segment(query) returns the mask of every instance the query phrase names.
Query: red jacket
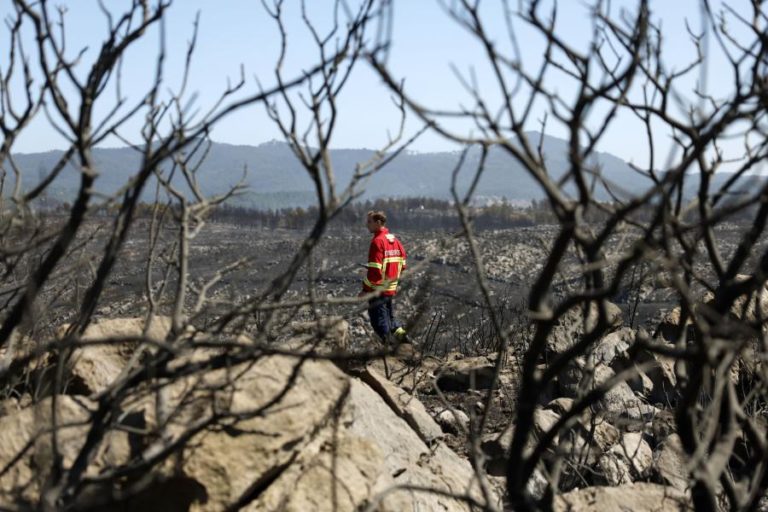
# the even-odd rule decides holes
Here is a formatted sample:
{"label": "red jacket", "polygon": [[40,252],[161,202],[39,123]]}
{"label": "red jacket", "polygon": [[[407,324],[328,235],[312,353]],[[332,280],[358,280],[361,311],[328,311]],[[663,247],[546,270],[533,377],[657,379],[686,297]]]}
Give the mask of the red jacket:
{"label": "red jacket", "polygon": [[393,296],[396,292],[401,271],[406,267],[406,252],[399,240],[385,228],[381,228],[373,237],[371,241],[367,266],[368,270],[367,275],[363,282],[363,290],[366,292],[379,291],[382,296]]}

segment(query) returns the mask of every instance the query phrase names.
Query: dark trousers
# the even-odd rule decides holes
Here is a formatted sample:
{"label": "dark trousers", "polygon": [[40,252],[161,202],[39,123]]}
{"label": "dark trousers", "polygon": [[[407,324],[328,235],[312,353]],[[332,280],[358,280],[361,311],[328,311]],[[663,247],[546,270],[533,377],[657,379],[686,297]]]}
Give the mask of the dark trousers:
{"label": "dark trousers", "polygon": [[386,341],[389,333],[394,331],[400,325],[394,318],[394,312],[392,296],[384,296],[369,300],[368,310],[371,326],[378,336],[384,341]]}

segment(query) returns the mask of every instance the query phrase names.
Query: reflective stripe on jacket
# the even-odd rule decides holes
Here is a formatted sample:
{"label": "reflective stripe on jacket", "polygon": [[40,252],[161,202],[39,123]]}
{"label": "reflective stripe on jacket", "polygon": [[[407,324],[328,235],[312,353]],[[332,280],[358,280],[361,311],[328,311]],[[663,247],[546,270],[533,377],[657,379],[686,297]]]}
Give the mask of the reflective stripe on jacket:
{"label": "reflective stripe on jacket", "polygon": [[368,269],[366,277],[363,281],[363,290],[366,292],[379,291],[381,295],[390,296],[395,294],[398,286],[398,282],[401,272],[406,266],[406,252],[399,240],[385,228],[381,228],[373,237],[370,244],[368,261],[367,265]]}

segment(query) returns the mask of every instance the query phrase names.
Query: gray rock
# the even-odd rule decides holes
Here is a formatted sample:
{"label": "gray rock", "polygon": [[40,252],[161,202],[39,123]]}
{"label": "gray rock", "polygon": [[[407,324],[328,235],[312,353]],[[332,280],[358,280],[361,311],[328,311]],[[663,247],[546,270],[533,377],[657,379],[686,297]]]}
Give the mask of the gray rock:
{"label": "gray rock", "polygon": [[291,348],[296,350],[307,349],[322,353],[328,353],[346,350],[349,345],[349,323],[340,316],[323,317],[317,321],[299,321],[291,322],[289,326],[291,338],[287,345]]}
{"label": "gray rock", "polygon": [[[392,512],[403,510],[424,510],[469,511],[470,507],[461,501],[446,495],[456,489],[465,490],[476,499],[483,501],[478,482],[469,464],[441,443],[429,448],[404,421],[385,405],[379,395],[359,380],[352,379],[338,427],[329,429],[327,437],[318,436],[299,453],[297,457],[257,498],[241,509],[250,512],[274,510],[302,511],[306,510],[329,511],[355,511],[372,504],[374,510]],[[397,486],[437,489],[437,493],[414,491]]]}
{"label": "gray rock", "polygon": [[423,404],[414,396],[406,392],[387,379],[373,368],[368,366],[361,377],[371,388],[377,392],[396,414],[407,422],[425,443],[430,444],[443,436],[443,431],[427,411]]}
{"label": "gray rock", "polygon": [[599,458],[598,465],[598,469],[606,485],[615,486],[630,484],[635,480],[632,477],[629,465],[625,459],[617,456],[613,453],[606,453]]}
{"label": "gray rock", "polygon": [[[71,467],[85,442],[88,431],[88,420],[97,405],[83,397],[74,397],[58,394],[55,398],[56,416],[51,415],[55,399],[49,397],[33,405],[0,418],[0,465],[3,469],[0,479],[0,509],[17,510],[20,503],[39,503],[43,500],[42,491],[51,475],[55,453],[60,457],[62,466],[65,470]],[[130,455],[128,434],[121,431],[107,431],[104,442],[96,449],[93,456],[87,463],[85,474],[91,476],[128,462]],[[56,451],[54,451],[52,429],[57,425]]]}
{"label": "gray rock", "polygon": [[[561,354],[577,342],[583,334],[593,329],[597,325],[599,309],[596,305],[591,304],[588,312],[585,316],[583,307],[579,306],[569,310],[560,318],[547,339],[547,352],[554,354]],[[606,302],[606,309],[608,329],[614,329],[622,325],[622,310],[614,303]]]}
{"label": "gray rock", "polygon": [[593,360],[594,364],[603,364],[611,366],[617,357],[626,357],[626,351],[634,341],[636,334],[634,330],[628,327],[623,327],[606,335],[596,342],[595,346],[591,352],[591,356]]}
{"label": "gray rock", "polygon": [[579,390],[585,375],[586,361],[584,357],[576,357],[568,362],[563,370],[558,376],[558,390],[561,397],[573,399],[579,395]]}
{"label": "gray rock", "polygon": [[[645,373],[652,383],[652,389],[648,397],[652,403],[660,403],[666,406],[673,406],[677,403],[678,393],[676,386],[675,359],[668,357],[645,350],[641,350],[636,356],[637,362],[650,365],[650,367]],[[663,340],[655,340],[660,342]]]}
{"label": "gray rock", "polygon": [[676,489],[656,484],[639,482],[637,483],[615,487],[603,487],[597,486],[573,491],[556,497],[553,508],[555,512],[585,511],[589,510],[600,511],[667,512],[693,511],[690,499],[687,495]]}
{"label": "gray rock", "polygon": [[599,366],[606,366],[618,370],[623,368],[629,360],[627,351],[635,338],[635,330],[624,327],[616,331],[608,333],[599,340],[583,355],[574,358],[568,362],[565,368],[558,377],[560,393],[564,396],[572,398],[578,396],[580,387],[584,385],[583,381],[585,376],[589,377],[590,369]]}
{"label": "gray rock", "polygon": [[527,493],[534,499],[539,500],[544,496],[548,485],[548,481],[540,469],[536,468],[527,483],[526,488]]}
{"label": "gray rock", "polygon": [[621,437],[619,430],[611,424],[603,417],[584,415],[586,416],[579,420],[580,434],[583,439],[587,440],[589,444],[596,447],[598,453],[602,453],[608,450],[618,442]]}
{"label": "gray rock", "polygon": [[[758,288],[757,292],[740,296],[735,299],[728,312],[729,316],[733,319],[750,323],[754,323],[761,319],[764,321],[768,316],[768,281],[763,283],[762,290]],[[737,274],[734,279],[735,282],[743,282],[751,279],[752,275],[742,274]],[[709,293],[704,298],[702,302],[708,305],[713,305],[714,301],[714,295]]]}
{"label": "gray rock", "polygon": [[640,433],[627,433],[622,436],[621,440],[612,447],[609,452],[600,457],[599,464],[607,483],[615,486],[630,483],[644,477],[651,468],[653,461],[653,454],[651,449]]}
{"label": "gray rock", "polygon": [[478,357],[464,358],[448,362],[437,370],[436,375],[437,379],[436,383],[439,388],[444,391],[457,391],[462,392],[471,389],[486,389],[490,388],[493,381],[495,370],[495,366],[490,358],[482,356]]}
{"label": "gray rock", "polygon": [[656,455],[655,467],[657,472],[664,482],[678,489],[683,490],[687,489],[689,485],[689,475],[686,469],[686,456],[680,439],[677,434],[672,434],[663,441]]}
{"label": "gray rock", "polygon": [[[652,419],[656,413],[656,409],[636,396],[632,390],[626,382],[620,382],[609,389],[599,402],[599,408],[606,411],[612,417],[625,418],[636,421],[646,421]],[[615,375],[613,371],[608,367],[604,365],[598,365],[595,369],[594,379],[596,384],[601,384],[607,381]]]}
{"label": "gray rock", "polygon": [[[75,393],[90,395],[102,391],[115,381],[136,351],[138,342],[121,342],[120,338],[134,339],[143,336],[145,318],[119,318],[98,321],[89,325],[81,338],[88,341],[115,340],[114,342],[84,346],[75,350],[69,362],[69,371],[74,384],[70,387]],[[148,338],[160,341],[164,340],[170,329],[171,322],[169,317],[155,317],[146,334]],[[59,337],[63,336],[69,326],[67,323],[56,330]]]}
{"label": "gray rock", "polygon": [[445,409],[436,416],[436,421],[442,428],[444,432],[455,434],[466,432],[469,427],[470,419],[463,411],[456,409]]}
{"label": "gray rock", "polygon": [[534,414],[534,432],[539,436],[543,435],[551,429],[556,423],[560,419],[560,415],[551,410],[545,409],[537,409]]}
{"label": "gray rock", "polygon": [[[661,339],[665,341],[674,343],[677,339],[681,330],[680,324],[681,320],[681,310],[679,306],[665,313],[664,313],[653,335],[654,339]],[[690,317],[686,321],[685,325],[682,329],[681,335],[683,339],[687,339],[691,337],[691,333],[687,332],[691,329],[691,322]]]}
{"label": "gray rock", "polygon": [[430,449],[405,422],[384,405],[376,393],[361,382],[352,379],[349,397],[352,419],[346,430],[349,435],[365,438],[375,443],[383,455],[384,461],[377,475],[369,475],[369,481],[373,480],[373,493],[368,502],[372,503],[380,500],[381,506],[373,510],[397,511],[402,510],[428,510],[469,511],[471,507],[460,500],[434,493],[409,491],[405,488],[391,493],[392,484],[440,489],[451,492],[461,488],[482,502],[478,482],[470,464],[441,443]]}
{"label": "gray rock", "polygon": [[574,402],[574,398],[561,397],[553,400],[548,403],[545,407],[545,409],[551,410],[560,415],[561,415],[570,410]]}
{"label": "gray rock", "polygon": [[[489,475],[505,477],[506,475],[509,451],[514,437],[515,429],[515,424],[511,421],[503,431],[483,435],[481,441],[481,449],[487,458],[486,469]],[[524,451],[525,454],[530,454],[536,445],[536,436],[529,434]]]}
{"label": "gray rock", "polygon": [[677,426],[674,413],[671,411],[662,409],[657,412],[652,421],[651,430],[652,440],[659,444],[665,439],[676,432]]}
{"label": "gray rock", "polygon": [[653,381],[642,371],[638,369],[635,374],[627,379],[627,383],[633,391],[641,395],[649,400],[652,400],[654,387]]}

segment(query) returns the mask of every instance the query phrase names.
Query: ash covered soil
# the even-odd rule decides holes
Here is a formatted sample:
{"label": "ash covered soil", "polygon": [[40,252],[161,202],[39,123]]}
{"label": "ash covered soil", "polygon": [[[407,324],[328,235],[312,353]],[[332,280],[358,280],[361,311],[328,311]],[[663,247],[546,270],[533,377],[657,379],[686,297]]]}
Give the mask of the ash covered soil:
{"label": "ash covered soil", "polygon": [[[223,268],[242,258],[249,260],[243,267],[224,276],[207,292],[211,302],[241,302],[256,297],[267,289],[272,281],[288,269],[303,240],[305,233],[291,230],[269,230],[225,224],[208,224],[191,243],[189,270],[191,284],[198,287],[213,277]],[[404,244],[408,253],[408,269],[403,277],[397,301],[398,313],[406,322],[411,314],[420,298],[431,312],[478,306],[481,299],[468,245],[460,237],[445,233],[393,230]],[[329,231],[314,250],[309,262],[299,269],[285,298],[306,294],[312,286],[318,298],[353,297],[359,292],[364,274],[370,235],[361,229],[353,232]],[[546,245],[554,229],[543,227],[486,232],[477,235],[493,296],[522,299],[531,277],[538,272],[547,253]],[[106,316],[129,313],[144,306],[148,244],[145,223],[139,223],[133,229],[106,288],[97,313]],[[172,240],[155,250],[156,262],[152,288],[157,291],[163,281],[161,256]],[[348,307],[347,316],[357,328],[359,311]],[[172,272],[167,285],[176,284]]]}
{"label": "ash covered soil", "polygon": [[[390,229],[401,239],[408,253],[408,270],[404,273],[396,302],[396,314],[401,321],[409,325],[412,338],[430,352],[443,356],[452,350],[468,353],[483,353],[491,349],[494,342],[470,247],[459,233],[413,231],[393,225]],[[306,234],[301,231],[280,229],[272,230],[222,223],[208,223],[190,243],[188,307],[193,306],[199,290],[223,269],[239,260],[244,260],[242,266],[221,276],[206,292],[208,315],[213,316],[234,304],[241,304],[262,294],[274,280],[288,269]],[[485,273],[485,280],[498,315],[506,326],[513,322],[525,323],[525,302],[530,288],[543,268],[558,230],[556,226],[544,225],[477,232],[476,240]],[[357,229],[329,229],[307,263],[299,269],[284,298],[289,299],[304,296],[313,288],[318,299],[353,297],[359,292],[364,274],[370,235],[361,227]],[[141,220],[134,225],[100,299],[95,315],[106,317],[142,314],[146,307],[149,221]],[[658,269],[643,268],[625,277],[619,291],[611,300],[623,309],[626,322],[634,327],[656,321],[661,314],[675,305],[676,297],[663,283]],[[166,296],[172,296],[176,286],[175,270],[167,273],[163,261],[176,241],[175,233],[169,230],[153,251],[154,263],[150,287],[156,296],[165,285]],[[342,316],[350,322],[352,346],[369,343],[372,332],[368,325],[365,303],[357,305],[327,306],[324,312]],[[571,250],[562,263],[551,288],[555,297],[580,287],[582,266],[578,255]],[[748,226],[724,223],[716,232],[723,259],[732,254]],[[609,275],[614,260],[633,243],[632,232],[612,236],[606,245]],[[704,278],[713,278],[709,263],[703,256],[697,264],[697,273]],[[76,294],[66,294],[57,301],[62,317],[67,317],[67,298],[75,298]],[[98,254],[101,241],[98,234],[87,250],[92,254]],[[79,287],[84,288],[92,275],[81,270]],[[754,252],[758,256],[766,245],[763,240]],[[159,300],[158,308],[167,310],[172,306]]]}

